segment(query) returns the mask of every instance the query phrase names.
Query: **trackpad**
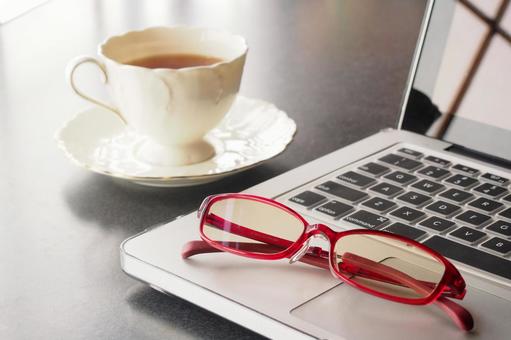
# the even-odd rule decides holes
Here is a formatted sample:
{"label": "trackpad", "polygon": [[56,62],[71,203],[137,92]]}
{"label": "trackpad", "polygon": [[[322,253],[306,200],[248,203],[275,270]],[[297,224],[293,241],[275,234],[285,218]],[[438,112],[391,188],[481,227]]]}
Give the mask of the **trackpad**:
{"label": "trackpad", "polygon": [[322,328],[329,332],[347,339],[446,339],[483,338],[502,339],[510,336],[502,318],[511,315],[511,303],[507,301],[474,288],[469,288],[466,298],[459,303],[469,310],[474,317],[477,330],[471,334],[460,331],[447,315],[434,305],[422,306],[407,305],[381,299],[362,292],[346,284],[341,284],[296,307],[290,311],[291,315]]}

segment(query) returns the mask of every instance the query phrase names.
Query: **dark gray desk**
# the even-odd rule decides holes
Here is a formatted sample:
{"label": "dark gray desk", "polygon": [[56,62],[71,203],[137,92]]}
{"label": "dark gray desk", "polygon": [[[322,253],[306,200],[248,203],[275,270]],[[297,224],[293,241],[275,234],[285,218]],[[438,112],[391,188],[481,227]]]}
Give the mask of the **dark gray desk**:
{"label": "dark gray desk", "polygon": [[[423,1],[398,0],[306,1],[247,0],[203,1],[85,1],[53,0],[0,28],[0,339],[74,339],[251,338],[257,335],[175,297],[165,296],[125,276],[120,270],[118,248],[121,241],[149,226],[166,222],[197,207],[203,197],[211,193],[239,191],[371,134],[395,122],[422,15]],[[250,49],[242,86],[242,94],[272,101],[296,120],[298,127],[296,138],[285,153],[264,165],[209,185],[177,189],[156,189],[118,183],[106,177],[90,173],[70,163],[54,142],[53,133],[68,119],[88,105],[72,94],[64,80],[64,69],[68,60],[79,54],[94,54],[98,42],[108,35],[151,25],[184,25],[221,27],[246,36]],[[102,92],[98,75],[92,70],[85,77],[91,90]]]}

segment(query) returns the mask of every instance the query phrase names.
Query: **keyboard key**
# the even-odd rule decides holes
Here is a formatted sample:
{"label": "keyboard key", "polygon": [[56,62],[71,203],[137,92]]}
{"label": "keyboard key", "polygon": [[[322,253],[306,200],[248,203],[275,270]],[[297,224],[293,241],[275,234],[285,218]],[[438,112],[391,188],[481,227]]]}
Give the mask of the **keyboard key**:
{"label": "keyboard key", "polygon": [[315,187],[322,191],[326,192],[343,199],[352,203],[360,201],[368,196],[366,193],[359,191],[337,183],[330,181],[324,183]]}
{"label": "keyboard key", "polygon": [[507,255],[510,251],[511,253],[511,242],[503,239],[501,238],[495,237],[481,244],[481,247],[486,248],[497,253],[501,255]]}
{"label": "keyboard key", "polygon": [[446,179],[445,182],[455,185],[462,188],[468,188],[475,185],[479,183],[477,180],[467,176],[459,174],[457,174],[453,176]]}
{"label": "keyboard key", "polygon": [[483,211],[488,213],[492,213],[499,209],[503,206],[503,204],[493,200],[481,197],[473,201],[468,204],[469,206]]}
{"label": "keyboard key", "polygon": [[385,156],[384,156],[379,159],[381,161],[395,166],[410,171],[414,170],[423,165],[422,164],[421,162],[405,157],[393,154],[389,154]]}
{"label": "keyboard key", "polygon": [[455,217],[456,219],[469,224],[476,227],[484,225],[484,224],[490,220],[490,216],[485,215],[474,211],[472,210],[468,210]]}
{"label": "keyboard key", "polygon": [[504,218],[509,219],[511,220],[511,208],[509,208],[507,209],[502,211],[498,214],[499,216]]}
{"label": "keyboard key", "polygon": [[451,162],[444,159],[433,156],[428,156],[424,159],[426,160],[433,163],[440,165],[442,167],[446,167],[450,165],[451,163]]}
{"label": "keyboard key", "polygon": [[451,221],[434,216],[432,216],[420,222],[419,225],[433,230],[437,232],[444,232],[448,230],[455,225],[455,223]]}
{"label": "keyboard key", "polygon": [[389,210],[395,206],[396,204],[393,202],[382,198],[376,197],[374,197],[362,203],[363,206],[370,208],[379,212],[385,212]]}
{"label": "keyboard key", "polygon": [[455,213],[461,209],[459,206],[452,204],[439,200],[427,206],[425,209],[436,213],[441,215],[445,217],[451,215]]}
{"label": "keyboard key", "polygon": [[323,205],[319,206],[315,210],[322,213],[334,218],[337,218],[346,214],[350,212],[354,209],[353,207],[347,204],[338,201],[332,200]]}
{"label": "keyboard key", "polygon": [[488,183],[484,183],[474,188],[473,191],[475,191],[490,197],[495,198],[502,195],[508,191],[506,189],[499,186]]}
{"label": "keyboard key", "polygon": [[506,237],[511,237],[511,223],[500,220],[497,220],[496,222],[488,226],[486,229],[499,234]]}
{"label": "keyboard key", "polygon": [[439,196],[457,203],[463,203],[474,197],[473,195],[467,192],[452,188],[440,194]]}
{"label": "keyboard key", "polygon": [[421,191],[431,194],[433,194],[442,190],[446,187],[440,184],[424,179],[424,180],[420,180],[419,182],[413,184],[412,187]]}
{"label": "keyboard key", "polygon": [[511,262],[498,256],[492,255],[471,247],[444,238],[439,236],[433,236],[425,241],[423,244],[437,251],[443,255],[449,258],[494,274],[511,280]]}
{"label": "keyboard key", "polygon": [[385,217],[363,210],[360,210],[344,218],[347,221],[362,227],[372,229],[376,229],[382,226],[390,220]]}
{"label": "keyboard key", "polygon": [[366,164],[359,167],[358,169],[365,172],[377,177],[382,175],[390,171],[390,168],[384,166],[373,162],[371,162]]}
{"label": "keyboard key", "polygon": [[417,151],[409,149],[410,148],[402,148],[397,151],[404,154],[406,154],[411,157],[415,159],[421,158],[423,155],[423,154]]}
{"label": "keyboard key", "polygon": [[422,205],[431,200],[431,197],[413,191],[409,191],[396,198],[396,199],[414,206],[417,207]]}
{"label": "keyboard key", "polygon": [[507,201],[505,202],[510,202],[511,204],[511,194],[509,195],[508,195],[502,198],[502,200]]}
{"label": "keyboard key", "polygon": [[483,179],[491,181],[501,185],[507,185],[509,181],[507,178],[496,175],[490,173],[486,173],[481,176],[482,180]]}
{"label": "keyboard key", "polygon": [[400,171],[396,171],[392,173],[385,176],[384,177],[384,178],[402,185],[405,185],[417,179],[418,178],[414,176]]}
{"label": "keyboard key", "polygon": [[390,215],[410,223],[416,221],[425,216],[426,215],[422,212],[408,207],[401,207],[391,212]]}
{"label": "keyboard key", "polygon": [[374,179],[357,173],[352,171],[349,171],[345,173],[338,176],[336,177],[340,180],[351,184],[360,188],[363,188],[368,186],[376,182]]}
{"label": "keyboard key", "polygon": [[435,179],[439,179],[447,176],[450,175],[450,171],[434,166],[428,166],[423,169],[421,169],[418,173],[431,178]]}
{"label": "keyboard key", "polygon": [[465,173],[472,176],[475,176],[479,174],[479,170],[461,164],[457,164],[452,167],[453,171],[454,170]]}
{"label": "keyboard key", "polygon": [[293,202],[308,208],[313,206],[327,199],[326,197],[311,191],[305,191],[295,196],[290,198],[289,200]]}
{"label": "keyboard key", "polygon": [[394,185],[382,182],[368,189],[370,190],[383,195],[387,197],[391,197],[403,191],[403,189]]}
{"label": "keyboard key", "polygon": [[389,226],[384,229],[384,231],[390,232],[413,240],[417,240],[427,235],[428,234],[424,231],[420,230],[399,222],[396,222]]}
{"label": "keyboard key", "polygon": [[466,227],[461,227],[450,233],[448,234],[451,236],[468,243],[472,244],[485,237],[487,234],[483,232],[473,229]]}

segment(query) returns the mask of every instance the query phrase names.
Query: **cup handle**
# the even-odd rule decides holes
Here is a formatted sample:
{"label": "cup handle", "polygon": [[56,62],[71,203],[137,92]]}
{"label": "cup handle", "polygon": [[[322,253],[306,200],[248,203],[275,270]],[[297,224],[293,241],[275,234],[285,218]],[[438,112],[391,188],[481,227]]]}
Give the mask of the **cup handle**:
{"label": "cup handle", "polygon": [[93,57],[87,56],[79,56],[69,62],[66,68],[66,78],[68,83],[76,94],[84,99],[104,108],[114,113],[121,119],[124,124],[127,124],[126,120],[119,111],[115,108],[109,105],[91,97],[85,94],[76,86],[74,78],[74,73],[79,66],[85,63],[89,62],[95,64],[101,71],[103,76],[102,81],[105,85],[108,81],[108,77],[105,66],[102,62]]}

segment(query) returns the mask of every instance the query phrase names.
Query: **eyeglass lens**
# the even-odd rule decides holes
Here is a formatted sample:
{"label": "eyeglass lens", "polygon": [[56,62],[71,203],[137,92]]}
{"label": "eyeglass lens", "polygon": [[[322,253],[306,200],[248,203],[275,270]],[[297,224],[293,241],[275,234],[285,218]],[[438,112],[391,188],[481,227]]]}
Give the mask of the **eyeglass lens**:
{"label": "eyeglass lens", "polygon": [[216,202],[212,204],[206,214],[203,226],[203,231],[206,237],[227,247],[256,253],[271,254],[279,253],[288,248],[301,236],[305,228],[304,222],[285,210],[272,205],[254,200],[232,198],[228,198]]}

